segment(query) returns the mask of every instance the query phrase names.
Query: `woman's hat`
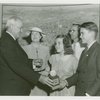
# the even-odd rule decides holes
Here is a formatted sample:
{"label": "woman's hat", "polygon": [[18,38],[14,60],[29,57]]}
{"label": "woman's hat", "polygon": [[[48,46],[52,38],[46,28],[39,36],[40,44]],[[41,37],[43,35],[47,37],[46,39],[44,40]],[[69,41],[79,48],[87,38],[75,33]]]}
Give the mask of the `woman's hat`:
{"label": "woman's hat", "polygon": [[43,30],[37,27],[32,27],[32,28],[28,30],[32,31],[39,32],[43,35],[47,35],[42,31]]}

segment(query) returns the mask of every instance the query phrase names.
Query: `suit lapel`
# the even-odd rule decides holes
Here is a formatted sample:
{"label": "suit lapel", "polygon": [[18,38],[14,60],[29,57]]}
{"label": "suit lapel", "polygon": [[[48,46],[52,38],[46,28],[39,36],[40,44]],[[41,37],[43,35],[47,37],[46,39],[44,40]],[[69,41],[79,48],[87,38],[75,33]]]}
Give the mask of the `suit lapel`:
{"label": "suit lapel", "polygon": [[87,50],[87,54],[92,52],[93,50],[94,52],[94,48],[95,50],[98,43],[96,42]]}
{"label": "suit lapel", "polygon": [[15,42],[19,52],[20,49],[21,54],[25,55],[26,57],[27,55],[20,45],[19,44],[17,40]]}
{"label": "suit lapel", "polygon": [[17,40],[14,40],[12,36],[11,36],[7,33],[6,32],[2,34],[4,38],[9,39],[13,44],[14,45],[17,47],[17,51],[20,53],[21,51],[21,56],[23,53],[24,56],[28,56],[27,55],[23,49],[22,49]]}
{"label": "suit lapel", "polygon": [[85,50],[84,50],[82,55],[81,58],[82,58],[87,55],[89,55],[87,54],[91,52],[96,48],[97,42],[95,42],[89,49],[85,48]]}
{"label": "suit lapel", "polygon": [[[91,53],[92,51],[93,53],[93,51],[96,47],[97,46],[97,42],[95,42],[88,50],[86,49],[83,51],[79,61],[78,67],[78,71],[80,68],[81,70],[86,68],[84,67],[87,67],[88,57]],[[83,65],[84,65],[84,66],[83,67]]]}

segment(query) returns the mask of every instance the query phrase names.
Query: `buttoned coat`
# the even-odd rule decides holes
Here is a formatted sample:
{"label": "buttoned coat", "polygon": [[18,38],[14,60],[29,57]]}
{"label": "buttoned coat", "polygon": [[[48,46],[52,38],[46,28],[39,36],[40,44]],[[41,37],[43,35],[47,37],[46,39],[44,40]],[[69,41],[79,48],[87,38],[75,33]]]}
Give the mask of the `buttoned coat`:
{"label": "buttoned coat", "polygon": [[8,33],[4,32],[1,37],[0,42],[0,95],[29,95],[31,90],[35,84],[37,84],[38,81],[40,76],[39,74],[34,72],[32,69],[32,63],[28,58],[26,54],[23,50],[18,43],[18,42],[15,41]]}
{"label": "buttoned coat", "polygon": [[78,96],[85,96],[85,93],[89,93],[87,94],[95,96],[100,96],[100,43],[99,45],[96,41],[89,49],[89,50],[86,51],[86,50],[83,51],[81,56],[79,62],[76,74],[75,74],[71,77],[67,79],[69,86],[67,87],[73,86],[71,85],[76,85],[76,90],[75,95]]}

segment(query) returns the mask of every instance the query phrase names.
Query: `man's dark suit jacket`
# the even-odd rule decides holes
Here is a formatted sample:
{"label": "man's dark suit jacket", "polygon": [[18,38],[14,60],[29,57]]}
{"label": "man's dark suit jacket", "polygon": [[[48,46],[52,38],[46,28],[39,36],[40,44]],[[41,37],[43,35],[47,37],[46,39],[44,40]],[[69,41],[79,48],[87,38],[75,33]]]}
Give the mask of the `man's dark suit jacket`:
{"label": "man's dark suit jacket", "polygon": [[9,34],[5,32],[5,33],[2,34],[0,41],[0,95],[29,95],[30,92],[34,85],[37,84],[38,81],[40,76],[39,74],[34,72],[32,69],[32,62],[29,61],[31,60],[29,60],[27,55],[26,54],[20,46]]}
{"label": "man's dark suit jacket", "polygon": [[69,86],[67,87],[73,86],[71,85],[76,85],[76,89],[75,94],[77,96],[85,96],[85,93],[87,93],[93,96],[100,96],[100,43],[99,45],[96,41],[90,48],[87,52],[85,50],[83,51],[79,61],[78,68],[76,74],[75,74],[71,77],[67,79]]}

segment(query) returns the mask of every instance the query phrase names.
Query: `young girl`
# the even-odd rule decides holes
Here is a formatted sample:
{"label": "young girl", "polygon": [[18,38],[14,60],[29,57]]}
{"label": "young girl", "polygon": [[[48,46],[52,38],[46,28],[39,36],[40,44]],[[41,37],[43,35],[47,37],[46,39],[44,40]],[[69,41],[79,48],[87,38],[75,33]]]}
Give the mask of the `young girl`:
{"label": "young girl", "polygon": [[[64,35],[59,35],[56,37],[55,44],[55,54],[50,57],[49,61],[51,65],[52,69],[50,70],[55,70],[57,74],[59,77],[59,78],[64,79],[65,79],[71,76],[76,72],[77,66],[77,62],[78,62],[74,55],[73,56],[73,51],[71,46],[71,42],[69,37]],[[60,90],[56,90],[50,93],[50,96],[73,96],[75,91],[75,87],[74,86],[68,89],[67,88],[66,86],[64,89],[63,89],[59,91]]]}

